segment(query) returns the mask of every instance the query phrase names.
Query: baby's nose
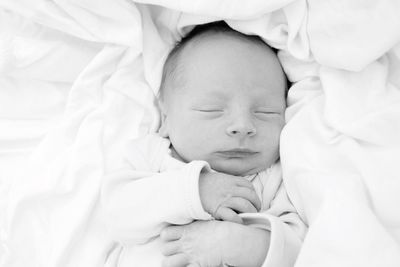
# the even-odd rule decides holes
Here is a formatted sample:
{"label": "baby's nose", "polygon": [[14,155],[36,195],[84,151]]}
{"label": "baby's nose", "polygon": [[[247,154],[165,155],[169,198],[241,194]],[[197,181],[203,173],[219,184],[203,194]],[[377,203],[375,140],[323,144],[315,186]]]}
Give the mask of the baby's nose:
{"label": "baby's nose", "polygon": [[239,137],[254,136],[256,133],[256,129],[253,123],[250,119],[244,118],[239,118],[235,120],[227,127],[226,132],[229,136],[235,137]]}

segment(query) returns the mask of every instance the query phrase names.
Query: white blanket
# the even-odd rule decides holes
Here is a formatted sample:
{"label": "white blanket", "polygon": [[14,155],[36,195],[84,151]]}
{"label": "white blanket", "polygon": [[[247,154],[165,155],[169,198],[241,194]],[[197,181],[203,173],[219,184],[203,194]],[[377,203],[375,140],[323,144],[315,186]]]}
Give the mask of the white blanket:
{"label": "white blanket", "polygon": [[252,1],[216,0],[189,1],[169,0],[140,1],[112,0],[1,0],[0,8],[0,266],[52,266],[104,266],[113,256],[108,253],[115,245],[110,241],[98,212],[101,196],[102,176],[120,167],[123,149],[128,140],[156,130],[159,122],[154,96],[159,86],[162,64],[169,50],[193,25],[225,18],[233,28],[249,34],[258,34],[271,45],[280,49],[280,57],[293,85],[289,94],[288,123],[282,135],[281,146],[283,169],[289,194],[301,216],[311,226],[296,266],[400,266],[400,183],[400,10],[400,1],[312,0],[256,0]]}

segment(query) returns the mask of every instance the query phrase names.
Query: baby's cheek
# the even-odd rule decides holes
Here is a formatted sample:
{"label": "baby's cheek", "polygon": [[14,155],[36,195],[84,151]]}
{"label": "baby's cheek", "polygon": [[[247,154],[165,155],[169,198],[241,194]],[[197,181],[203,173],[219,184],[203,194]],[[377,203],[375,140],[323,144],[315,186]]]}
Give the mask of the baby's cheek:
{"label": "baby's cheek", "polygon": [[280,135],[278,134],[272,134],[265,138],[264,138],[261,145],[263,153],[263,160],[266,161],[273,161],[279,158],[279,143]]}
{"label": "baby's cheek", "polygon": [[204,147],[201,142],[191,139],[184,139],[186,140],[181,139],[180,142],[177,143],[175,148],[179,155],[183,158],[185,162],[189,162],[195,160],[207,160],[204,151]]}

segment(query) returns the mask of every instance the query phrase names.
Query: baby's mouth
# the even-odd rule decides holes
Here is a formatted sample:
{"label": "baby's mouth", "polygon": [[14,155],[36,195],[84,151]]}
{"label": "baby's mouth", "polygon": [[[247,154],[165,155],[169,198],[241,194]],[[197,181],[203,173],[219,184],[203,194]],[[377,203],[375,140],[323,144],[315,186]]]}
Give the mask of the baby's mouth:
{"label": "baby's mouth", "polygon": [[259,152],[248,149],[238,148],[237,149],[225,150],[216,152],[217,155],[222,157],[231,158],[244,158],[253,156],[259,153]]}

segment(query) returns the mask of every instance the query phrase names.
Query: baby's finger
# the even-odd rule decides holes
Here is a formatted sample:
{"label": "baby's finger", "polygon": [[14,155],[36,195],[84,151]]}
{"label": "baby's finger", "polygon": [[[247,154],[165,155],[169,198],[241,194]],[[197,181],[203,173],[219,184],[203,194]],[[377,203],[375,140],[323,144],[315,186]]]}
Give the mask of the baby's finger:
{"label": "baby's finger", "polygon": [[160,236],[161,240],[166,241],[171,241],[178,240],[182,237],[184,230],[183,226],[170,226],[165,228],[161,231]]}
{"label": "baby's finger", "polygon": [[164,258],[162,262],[162,267],[184,267],[188,265],[189,263],[189,261],[185,254],[174,254],[176,255],[169,256]]}
{"label": "baby's finger", "polygon": [[246,212],[252,213],[256,213],[257,211],[256,207],[249,201],[247,199],[236,197],[232,197],[234,198],[231,198],[224,203],[224,206],[228,207],[239,213],[248,213]]}
{"label": "baby's finger", "polygon": [[215,219],[221,219],[219,220],[234,222],[236,223],[243,224],[243,219],[236,214],[232,209],[225,207],[221,207],[218,211],[218,217]]}
{"label": "baby's finger", "polygon": [[238,187],[234,189],[234,192],[232,192],[232,196],[246,199],[251,202],[256,209],[256,211],[259,211],[261,208],[261,202],[254,189],[255,188],[250,189],[246,187]]}
{"label": "baby's finger", "polygon": [[254,187],[253,184],[249,181],[242,177],[237,177],[235,181],[236,185],[243,187],[248,187],[246,188],[253,189],[254,191]]}
{"label": "baby's finger", "polygon": [[181,253],[181,241],[177,240],[176,241],[168,242],[164,243],[161,250],[163,255],[165,256],[169,256]]}

